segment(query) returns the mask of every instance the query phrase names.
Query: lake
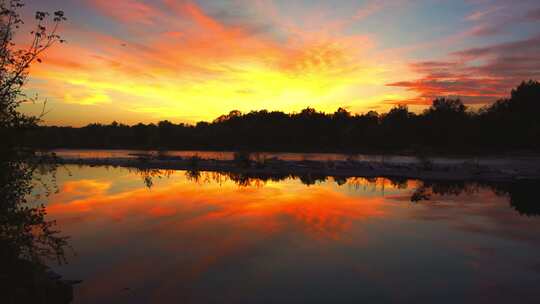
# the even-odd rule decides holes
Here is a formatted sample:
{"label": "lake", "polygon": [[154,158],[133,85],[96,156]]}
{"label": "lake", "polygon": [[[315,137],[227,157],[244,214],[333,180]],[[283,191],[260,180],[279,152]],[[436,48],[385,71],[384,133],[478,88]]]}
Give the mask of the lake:
{"label": "lake", "polygon": [[52,265],[54,270],[68,279],[83,280],[75,288],[75,303],[432,303],[538,303],[540,299],[540,204],[536,195],[539,183],[522,181],[516,184],[482,184],[461,182],[443,183],[401,179],[338,178],[310,176],[295,178],[281,176],[260,178],[235,174],[188,171],[143,171],[115,168],[80,166],[63,166],[56,173],[58,193],[49,196],[47,206],[48,218],[57,221],[57,229],[70,238],[66,265]]}

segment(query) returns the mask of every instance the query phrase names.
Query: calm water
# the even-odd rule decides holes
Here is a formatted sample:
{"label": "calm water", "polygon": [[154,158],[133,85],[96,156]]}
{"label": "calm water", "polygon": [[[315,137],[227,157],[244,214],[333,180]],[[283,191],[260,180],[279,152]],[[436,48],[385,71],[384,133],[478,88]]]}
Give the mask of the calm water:
{"label": "calm water", "polygon": [[49,197],[48,210],[49,218],[58,220],[58,229],[70,236],[74,254],[68,255],[69,264],[53,268],[66,278],[84,280],[75,290],[76,303],[442,303],[540,303],[540,219],[536,200],[537,182],[514,185],[441,184],[409,180],[370,179],[354,178],[339,180],[310,177],[261,179],[213,173],[176,171],[158,172],[137,172],[119,168],[115,169],[68,166],[57,172],[59,193]]}

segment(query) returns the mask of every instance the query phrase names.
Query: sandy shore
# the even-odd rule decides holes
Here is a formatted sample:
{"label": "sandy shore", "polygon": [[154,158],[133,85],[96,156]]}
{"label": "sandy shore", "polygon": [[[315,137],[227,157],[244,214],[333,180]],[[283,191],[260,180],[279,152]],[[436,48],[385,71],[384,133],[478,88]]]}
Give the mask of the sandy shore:
{"label": "sandy shore", "polygon": [[162,158],[160,157],[135,157],[78,158],[56,158],[57,163],[96,166],[113,166],[144,169],[186,170],[224,172],[229,172],[263,176],[280,175],[309,175],[343,177],[393,177],[428,180],[463,180],[486,181],[506,181],[524,179],[540,179],[540,159],[534,158],[506,158],[494,163],[484,164],[480,161],[468,159],[458,160],[452,163],[440,162],[435,159],[421,159],[413,163],[361,161],[295,161],[275,159],[269,159],[254,161],[224,160],[174,157]]}

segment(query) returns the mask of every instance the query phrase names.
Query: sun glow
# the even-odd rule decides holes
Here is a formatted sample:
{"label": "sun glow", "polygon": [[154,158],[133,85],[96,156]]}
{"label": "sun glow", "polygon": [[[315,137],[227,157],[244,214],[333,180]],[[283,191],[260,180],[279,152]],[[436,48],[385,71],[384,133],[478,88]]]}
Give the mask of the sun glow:
{"label": "sun glow", "polygon": [[[155,122],[161,119],[168,119],[177,122],[195,122],[201,120],[211,120],[234,109],[244,112],[263,109],[293,112],[309,106],[331,112],[342,106],[354,111],[363,111],[376,108],[384,109],[388,106],[380,103],[390,95],[399,98],[406,97],[397,93],[400,89],[387,87],[391,70],[395,71],[397,58],[386,56],[384,61],[374,55],[376,47],[372,38],[366,35],[346,34],[343,26],[331,29],[308,30],[284,21],[274,21],[272,31],[258,32],[250,24],[229,24],[210,15],[194,3],[180,5],[173,1],[165,1],[165,7],[141,6],[142,2],[121,0],[114,4],[96,0],[94,9],[100,12],[110,12],[108,17],[113,19],[126,34],[122,37],[94,32],[79,32],[67,25],[66,36],[70,43],[53,49],[44,57],[46,64],[33,66],[33,88],[51,98],[53,109],[46,122],[52,124],[58,123],[65,104],[82,105],[86,117],[78,123],[103,120],[102,113],[106,104],[108,113],[118,115],[117,120],[129,123],[142,122]],[[119,4],[123,11],[117,12]]]}

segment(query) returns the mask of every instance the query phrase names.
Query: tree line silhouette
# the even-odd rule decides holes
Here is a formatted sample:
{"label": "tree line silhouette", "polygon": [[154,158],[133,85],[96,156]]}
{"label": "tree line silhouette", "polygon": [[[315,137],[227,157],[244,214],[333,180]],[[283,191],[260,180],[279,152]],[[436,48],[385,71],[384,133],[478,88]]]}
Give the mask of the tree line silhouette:
{"label": "tree line silhouette", "polygon": [[530,80],[521,84],[511,92],[511,96],[477,110],[470,110],[460,99],[446,98],[436,98],[430,107],[420,114],[413,113],[404,105],[398,105],[383,115],[373,111],[363,114],[353,114],[342,107],[330,115],[308,107],[298,113],[289,114],[278,111],[259,110],[243,114],[238,111],[233,111],[210,122],[200,122],[194,125],[161,121],[157,124],[138,124],[130,126],[115,122],[108,125],[94,123],[81,128],[65,127],[39,127],[28,133],[25,139],[27,145],[40,148],[126,148],[149,149],[190,149],[296,151],[341,151],[346,152],[359,151],[431,151],[463,151],[467,152],[540,148],[540,82]]}

